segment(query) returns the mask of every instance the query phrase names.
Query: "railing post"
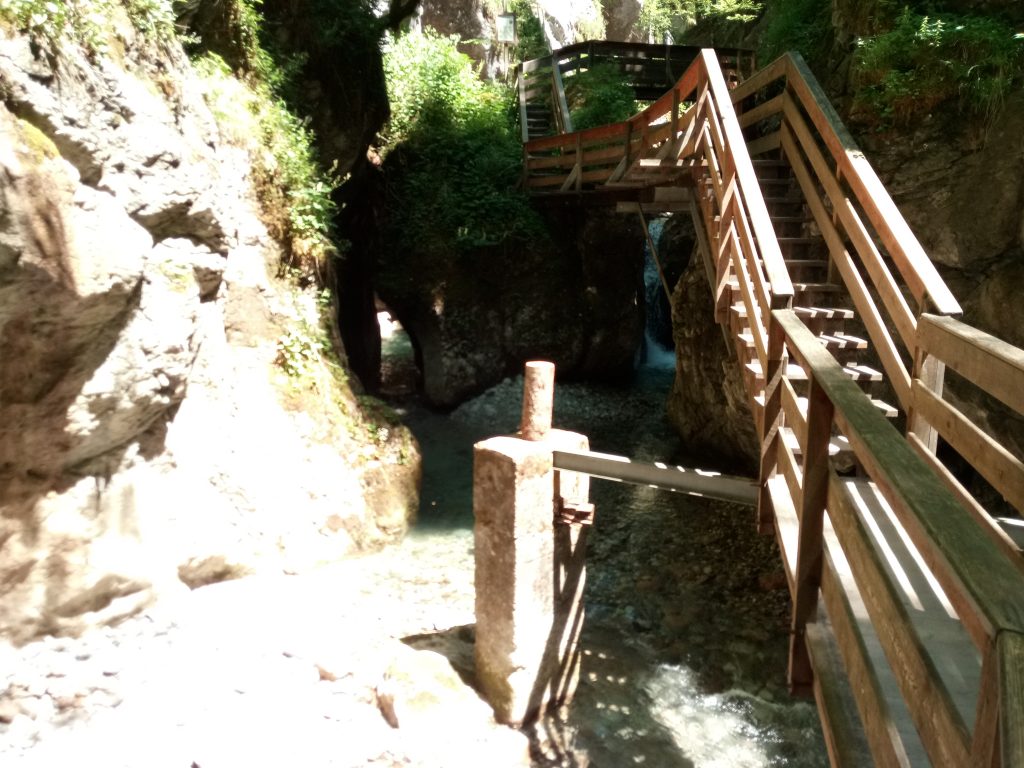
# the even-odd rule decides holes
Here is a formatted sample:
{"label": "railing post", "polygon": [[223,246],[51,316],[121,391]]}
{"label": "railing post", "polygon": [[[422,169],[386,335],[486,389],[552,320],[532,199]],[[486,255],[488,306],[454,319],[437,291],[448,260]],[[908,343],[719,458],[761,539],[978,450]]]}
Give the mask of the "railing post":
{"label": "railing post", "polygon": [[475,650],[476,680],[500,723],[520,724],[571,698],[578,680],[580,657],[578,642],[582,626],[587,522],[592,521],[593,507],[588,503],[589,479],[586,475],[553,469],[553,451],[588,451],[587,437],[551,428],[554,365],[546,362],[527,363],[522,427],[518,436],[495,437],[474,445],[473,486],[476,630]]}
{"label": "railing post", "polygon": [[828,452],[834,413],[834,406],[818,382],[811,376],[808,389],[807,430],[802,471],[802,489],[797,507],[799,522],[790,640],[789,685],[792,693],[809,694],[812,688],[813,674],[805,636],[806,623],[815,619],[823,562],[823,523],[829,479],[829,459]]}
{"label": "railing post", "polygon": [[[943,396],[945,364],[937,358],[929,354],[920,346],[920,342],[915,342],[914,359],[912,373],[912,384],[914,379],[919,379],[922,385],[938,397]],[[932,454],[936,453],[938,442],[938,431],[922,418],[914,406],[912,394],[907,424],[908,431],[916,435]]]}

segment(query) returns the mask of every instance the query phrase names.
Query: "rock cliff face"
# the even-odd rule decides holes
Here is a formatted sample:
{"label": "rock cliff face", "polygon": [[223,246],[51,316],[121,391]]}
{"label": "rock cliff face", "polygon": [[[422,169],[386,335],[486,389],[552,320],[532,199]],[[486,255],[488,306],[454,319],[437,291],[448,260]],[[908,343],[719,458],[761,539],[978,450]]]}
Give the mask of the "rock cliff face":
{"label": "rock cliff face", "polygon": [[616,379],[631,374],[643,337],[643,235],[635,220],[600,209],[588,211],[569,205],[545,211],[546,227],[553,237],[524,246],[485,248],[428,269],[417,267],[416,254],[391,254],[381,273],[378,292],[409,332],[415,346],[426,400],[437,407],[452,407],[521,370],[524,360],[545,359],[556,363],[560,376]]}
{"label": "rock cliff face", "polygon": [[690,216],[674,216],[666,226],[660,240],[659,251],[667,261],[682,259],[687,265],[675,285],[672,297],[672,323],[676,360],[676,374],[667,404],[668,417],[690,452],[702,467],[723,469],[735,474],[756,471],[758,443],[747,403],[741,372],[724,339],[721,328],[715,320],[712,296],[702,260],[693,250],[695,237]]}
{"label": "rock cliff face", "polygon": [[20,640],[46,632],[71,632],[133,613],[163,590],[197,585],[255,570],[295,570],[400,536],[416,503],[418,460],[415,446],[403,428],[370,422],[348,390],[290,380],[275,366],[281,338],[302,338],[316,322],[311,299],[268,276],[281,254],[260,219],[250,176],[252,140],[219,126],[203,99],[204,87],[177,44],[146,42],[123,15],[114,18],[106,52],[87,54],[68,39],[56,51],[0,28],[0,561],[0,633]]}

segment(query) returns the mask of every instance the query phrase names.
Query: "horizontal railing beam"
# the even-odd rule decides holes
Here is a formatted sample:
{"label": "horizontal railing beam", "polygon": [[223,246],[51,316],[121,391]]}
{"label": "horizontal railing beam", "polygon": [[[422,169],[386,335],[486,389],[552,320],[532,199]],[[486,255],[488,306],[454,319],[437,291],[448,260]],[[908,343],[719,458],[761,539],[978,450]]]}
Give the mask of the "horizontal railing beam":
{"label": "horizontal railing beam", "polygon": [[696,496],[707,497],[750,506],[757,506],[758,489],[756,480],[726,475],[716,472],[672,466],[660,463],[651,464],[635,461],[627,457],[603,453],[555,451],[553,455],[554,468],[563,470],[579,472],[603,479],[646,485]]}

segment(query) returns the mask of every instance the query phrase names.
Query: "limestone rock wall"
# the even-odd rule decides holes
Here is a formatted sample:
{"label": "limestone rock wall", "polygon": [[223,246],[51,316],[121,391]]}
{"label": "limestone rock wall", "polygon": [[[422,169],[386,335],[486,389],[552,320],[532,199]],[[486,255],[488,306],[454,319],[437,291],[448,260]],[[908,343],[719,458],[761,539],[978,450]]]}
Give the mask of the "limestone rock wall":
{"label": "limestone rock wall", "polygon": [[525,245],[492,247],[455,257],[442,264],[415,253],[389,253],[378,265],[378,290],[382,299],[397,315],[416,347],[426,401],[435,406],[452,407],[522,370],[523,362],[534,358],[556,363],[560,376],[611,380],[631,375],[643,338],[643,235],[637,220],[598,208],[587,210],[571,205],[551,207],[544,212],[550,237]]}
{"label": "limestone rock wall", "polygon": [[667,260],[679,259],[682,253],[693,253],[674,287],[671,304],[673,336],[676,353],[676,375],[667,403],[668,418],[682,438],[687,451],[701,467],[720,468],[735,474],[755,472],[758,443],[744,388],[740,366],[727,345],[720,326],[715,322],[712,296],[702,260],[693,250],[694,234],[691,218],[676,215],[667,224],[660,240],[660,251]]}
{"label": "limestone rock wall", "polygon": [[418,457],[412,438],[399,427],[369,430],[351,394],[332,404],[326,385],[304,393],[275,378],[278,339],[290,330],[309,327],[311,300],[268,277],[280,254],[261,221],[251,187],[251,148],[223,135],[204,100],[202,87],[178,45],[146,42],[123,16],[115,21],[107,51],[88,55],[67,39],[57,51],[0,29],[0,615],[0,634],[22,639],[47,632],[69,632],[131,614],[164,589],[181,589],[257,570],[294,570],[402,535],[416,502]]}

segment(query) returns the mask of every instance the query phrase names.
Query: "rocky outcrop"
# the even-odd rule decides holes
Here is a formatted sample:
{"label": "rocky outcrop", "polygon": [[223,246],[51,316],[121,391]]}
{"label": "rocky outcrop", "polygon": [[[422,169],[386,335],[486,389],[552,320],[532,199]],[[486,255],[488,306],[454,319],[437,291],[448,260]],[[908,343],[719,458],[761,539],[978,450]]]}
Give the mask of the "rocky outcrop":
{"label": "rocky outcrop", "polygon": [[192,586],[258,570],[297,570],[402,535],[415,504],[418,463],[414,442],[396,425],[369,431],[354,397],[321,381],[295,382],[275,367],[282,337],[309,341],[317,322],[312,300],[267,276],[281,254],[261,222],[250,179],[251,155],[259,150],[220,128],[203,99],[203,87],[177,43],[146,42],[121,13],[113,18],[108,49],[89,55],[67,39],[58,50],[0,31],[0,413],[0,633],[18,639],[118,620],[182,581]]}
{"label": "rocky outcrop", "polygon": [[526,360],[543,359],[556,363],[560,376],[616,379],[631,374],[643,337],[642,231],[634,220],[609,214],[606,209],[584,210],[568,204],[545,211],[551,240],[540,239],[533,243],[484,248],[440,263],[420,264],[416,254],[391,254],[381,269],[378,291],[412,337],[421,369],[424,395],[433,406],[452,407],[519,371]]}
{"label": "rocky outcrop", "polygon": [[[700,459],[700,466],[722,468],[734,474],[755,471],[758,444],[743,383],[742,372],[715,319],[712,297],[703,263],[698,253],[694,253],[675,287],[672,298],[672,320],[676,357],[676,376],[666,405],[669,419],[683,440],[686,453]],[[661,239],[661,249],[670,258],[681,250],[693,250],[693,230],[691,221],[674,217],[666,227]]]}

